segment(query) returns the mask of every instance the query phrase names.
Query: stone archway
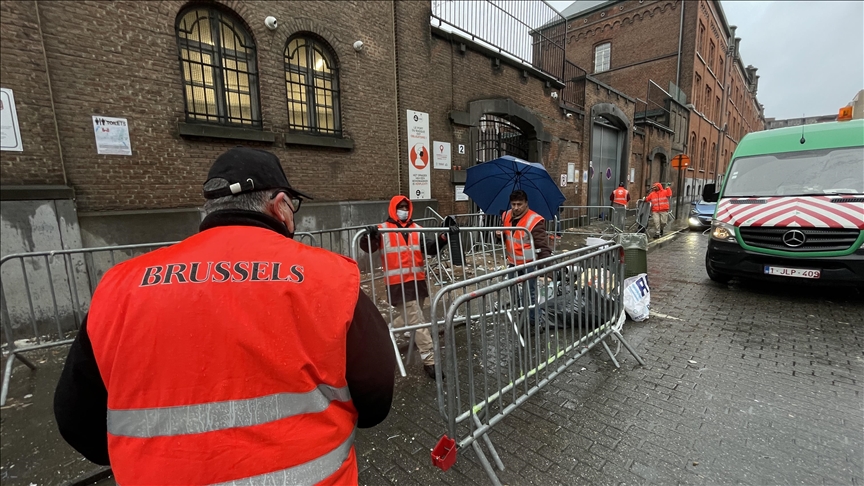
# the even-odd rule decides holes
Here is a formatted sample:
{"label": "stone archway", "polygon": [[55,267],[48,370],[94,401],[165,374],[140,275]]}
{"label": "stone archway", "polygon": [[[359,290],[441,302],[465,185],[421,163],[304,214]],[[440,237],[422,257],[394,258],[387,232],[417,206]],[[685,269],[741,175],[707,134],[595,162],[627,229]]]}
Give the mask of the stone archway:
{"label": "stone archway", "polygon": [[471,134],[470,145],[473,149],[471,157],[472,166],[477,163],[477,147],[481,140],[480,131],[481,119],[488,120],[490,115],[518,129],[525,140],[524,155],[527,160],[533,162],[543,162],[543,143],[552,141],[550,134],[544,130],[542,122],[534,113],[511,99],[486,99],[469,102],[468,112],[453,111],[450,115],[451,120],[454,124],[471,127]]}
{"label": "stone archway", "polygon": [[591,122],[589,126],[589,155],[588,204],[592,206],[608,206],[609,194],[623,181],[626,185],[630,154],[630,134],[632,127],[632,123],[625,113],[617,106],[611,103],[599,103],[591,106]]}

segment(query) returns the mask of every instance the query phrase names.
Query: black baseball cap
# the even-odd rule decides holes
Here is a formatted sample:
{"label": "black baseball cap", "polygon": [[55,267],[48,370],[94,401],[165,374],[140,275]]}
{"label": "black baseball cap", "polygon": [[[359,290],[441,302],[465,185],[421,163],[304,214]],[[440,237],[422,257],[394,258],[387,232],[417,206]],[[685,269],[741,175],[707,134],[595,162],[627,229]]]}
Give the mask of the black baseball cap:
{"label": "black baseball cap", "polygon": [[274,189],[284,189],[292,195],[312,199],[312,197],[293,188],[289,183],[277,156],[267,151],[238,146],[229,150],[217,157],[209,171],[207,181],[217,178],[228,180],[229,186],[213,190],[204,190],[205,199],[212,199],[255,191]]}

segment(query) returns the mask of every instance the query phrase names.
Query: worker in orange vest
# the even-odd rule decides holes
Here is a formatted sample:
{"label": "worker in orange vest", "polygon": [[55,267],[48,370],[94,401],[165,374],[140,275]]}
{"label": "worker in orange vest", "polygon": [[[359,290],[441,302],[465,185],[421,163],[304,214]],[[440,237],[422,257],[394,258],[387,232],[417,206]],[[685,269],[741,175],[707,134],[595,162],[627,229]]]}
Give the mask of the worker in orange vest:
{"label": "worker in orange vest", "polygon": [[614,207],[615,205],[622,206],[626,207],[630,200],[630,196],[629,192],[625,187],[624,182],[620,182],[618,187],[611,193],[609,198]]}
{"label": "worker in orange vest", "polygon": [[672,191],[668,184],[665,188],[658,182],[653,184],[652,191],[646,196],[645,201],[651,204],[652,219],[655,230],[655,238],[663,236],[665,226],[668,221],[668,213],[670,209],[670,199],[672,195]]}
{"label": "worker in orange vest", "polygon": [[[548,238],[545,226],[545,219],[537,213],[531,210],[529,206],[527,193],[520,189],[512,192],[510,196],[510,210],[505,211],[502,216],[503,226],[507,227],[522,228],[518,231],[507,231],[502,234],[508,262],[510,267],[528,263],[551,256],[552,251],[548,244]],[[536,301],[536,281],[532,278],[528,283],[530,303],[532,306]],[[526,273],[525,269],[513,272],[512,277]],[[534,321],[535,314],[532,310],[529,314],[530,321]]]}
{"label": "worker in orange vest", "polygon": [[623,231],[626,217],[626,209],[630,199],[629,191],[625,187],[625,182],[620,182],[618,188],[611,192],[609,198],[612,206],[613,216],[613,221],[616,227]]}
{"label": "worker in orange vest", "polygon": [[111,466],[118,484],[207,484],[232,482],[310,484],[358,484],[358,467],[353,442],[357,427],[371,427],[385,419],[391,407],[395,366],[387,328],[374,303],[360,290],[360,272],[354,260],[293,241],[295,213],[306,195],[290,186],[277,157],[267,151],[236,147],[217,157],[204,184],[205,214],[198,233],[181,242],[120,263],[106,273],[94,293],[88,313],[71,347],[53,399],[56,422],[63,438],[92,462]]}
{"label": "worker in orange vest", "polygon": [[[459,226],[453,221],[447,233],[440,234],[438,242],[434,233],[427,234],[415,231],[383,232],[379,229],[402,229],[420,228],[412,219],[413,205],[407,197],[400,195],[392,197],[389,206],[389,218],[382,224],[367,227],[368,237],[360,239],[360,249],[370,253],[383,249],[380,253],[383,274],[387,284],[388,300],[397,316],[392,321],[392,328],[400,328],[406,325],[411,326],[431,322],[428,304],[429,293],[425,273],[425,256],[434,256],[448,240],[448,235],[458,235]],[[415,329],[415,344],[422,358],[425,374],[435,380],[436,355],[429,327]]]}

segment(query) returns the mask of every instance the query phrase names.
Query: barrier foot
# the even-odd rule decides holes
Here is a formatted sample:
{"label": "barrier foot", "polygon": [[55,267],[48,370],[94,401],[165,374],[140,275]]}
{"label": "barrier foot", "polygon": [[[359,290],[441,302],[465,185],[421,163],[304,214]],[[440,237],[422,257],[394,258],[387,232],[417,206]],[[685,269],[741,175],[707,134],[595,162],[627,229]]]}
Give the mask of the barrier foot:
{"label": "barrier foot", "polygon": [[478,442],[472,442],[472,446],[480,461],[483,468],[487,474],[490,480],[494,486],[502,486],[502,485],[495,472],[482,450]]}
{"label": "barrier foot", "polygon": [[[487,433],[482,436],[482,437],[488,449],[499,470],[503,471],[505,468],[502,461],[490,439]],[[478,428],[482,426],[482,425],[479,419],[476,415],[471,415],[474,421]]]}
{"label": "barrier foot", "polygon": [[621,367],[611,350],[606,343],[605,339],[601,341],[602,345],[610,357],[610,358],[615,366],[615,367],[620,369]]}
{"label": "barrier foot", "polygon": [[641,358],[623,337],[619,331],[613,331],[620,341],[637,361],[641,366],[646,366],[645,362]]}
{"label": "barrier foot", "polygon": [[0,406],[5,406],[7,398],[9,385],[11,379],[12,369],[15,359],[19,360],[32,370],[36,370],[37,367],[27,359],[17,353],[13,352],[8,358],[4,372],[2,384],[2,389],[0,389]]}

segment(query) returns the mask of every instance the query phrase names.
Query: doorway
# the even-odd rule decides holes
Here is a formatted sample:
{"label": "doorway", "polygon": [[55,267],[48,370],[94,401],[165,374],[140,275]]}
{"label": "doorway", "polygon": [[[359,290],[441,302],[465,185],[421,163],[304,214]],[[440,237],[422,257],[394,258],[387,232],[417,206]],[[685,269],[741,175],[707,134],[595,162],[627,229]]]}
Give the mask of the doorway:
{"label": "doorway", "polygon": [[621,156],[624,138],[620,130],[610,125],[594,122],[592,130],[592,147],[591,160],[589,164],[589,196],[588,205],[593,206],[609,206],[609,196],[621,180]]}

